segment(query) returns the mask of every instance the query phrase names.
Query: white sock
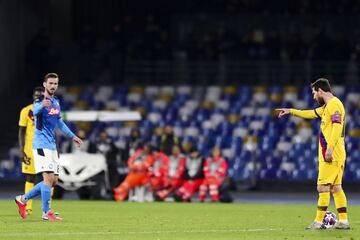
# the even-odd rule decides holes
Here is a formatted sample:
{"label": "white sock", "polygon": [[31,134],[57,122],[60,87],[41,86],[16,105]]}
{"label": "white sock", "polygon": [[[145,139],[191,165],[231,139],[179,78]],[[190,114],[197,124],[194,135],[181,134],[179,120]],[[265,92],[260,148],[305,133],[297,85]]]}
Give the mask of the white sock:
{"label": "white sock", "polygon": [[26,204],[27,202],[27,200],[26,200],[24,195],[21,195],[20,200],[22,203]]}

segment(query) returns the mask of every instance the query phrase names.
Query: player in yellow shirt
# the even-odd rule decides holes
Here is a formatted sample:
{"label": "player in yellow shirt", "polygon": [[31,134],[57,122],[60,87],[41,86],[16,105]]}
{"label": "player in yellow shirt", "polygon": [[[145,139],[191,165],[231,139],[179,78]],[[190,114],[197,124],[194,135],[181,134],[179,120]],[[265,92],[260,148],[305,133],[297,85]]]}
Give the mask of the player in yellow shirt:
{"label": "player in yellow shirt", "polygon": [[[20,159],[22,159],[22,173],[26,174],[25,193],[31,190],[34,185],[35,179],[36,174],[34,164],[34,160],[32,150],[32,146],[34,131],[34,123],[33,108],[33,104],[30,104],[22,109],[20,113],[19,124],[19,131],[18,136],[20,151]],[[39,99],[43,95],[44,91],[43,87],[36,87],[33,92],[33,100]],[[32,202],[31,200],[27,202],[26,212],[31,215],[32,209]]]}
{"label": "player in yellow shirt", "polygon": [[330,85],[328,79],[320,78],[310,85],[314,98],[322,107],[311,110],[300,110],[285,108],[276,109],[279,113],[278,118],[289,114],[300,117],[310,119],[321,118],[319,142],[319,152],[318,156],[319,164],[319,170],[317,184],[317,188],[319,195],[317,211],[315,220],[307,229],[324,229],[323,219],[330,202],[330,191],[334,199],[335,206],[339,214],[339,220],[333,227],[337,229],[350,229],[347,213],[347,202],[345,194],[342,188],[342,180],[346,158],[346,154],[344,141],[345,133],[345,110],[341,101],[332,94]]}

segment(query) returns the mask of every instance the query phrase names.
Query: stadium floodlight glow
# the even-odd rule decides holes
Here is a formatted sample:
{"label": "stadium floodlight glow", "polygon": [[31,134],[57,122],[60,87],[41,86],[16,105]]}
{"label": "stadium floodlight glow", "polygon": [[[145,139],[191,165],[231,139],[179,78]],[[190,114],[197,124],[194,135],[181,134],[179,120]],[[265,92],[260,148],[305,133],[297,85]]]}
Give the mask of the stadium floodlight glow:
{"label": "stadium floodlight glow", "polygon": [[112,111],[66,111],[68,112],[63,112],[62,118],[66,121],[101,121],[105,122],[112,121],[137,121],[141,120],[141,116],[139,112],[133,111],[118,112]]}

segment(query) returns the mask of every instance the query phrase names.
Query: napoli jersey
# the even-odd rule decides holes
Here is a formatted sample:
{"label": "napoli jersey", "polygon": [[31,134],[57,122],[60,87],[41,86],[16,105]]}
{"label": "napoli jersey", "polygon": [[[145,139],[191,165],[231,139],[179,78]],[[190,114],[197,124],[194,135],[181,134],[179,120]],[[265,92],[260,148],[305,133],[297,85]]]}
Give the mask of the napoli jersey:
{"label": "napoli jersey", "polygon": [[51,104],[49,107],[43,107],[42,99],[34,101],[33,111],[35,118],[35,129],[33,143],[33,149],[45,149],[56,150],[55,133],[56,126],[68,137],[72,138],[76,135],[66,126],[61,117],[61,110],[60,105],[58,100],[54,98],[50,98]]}

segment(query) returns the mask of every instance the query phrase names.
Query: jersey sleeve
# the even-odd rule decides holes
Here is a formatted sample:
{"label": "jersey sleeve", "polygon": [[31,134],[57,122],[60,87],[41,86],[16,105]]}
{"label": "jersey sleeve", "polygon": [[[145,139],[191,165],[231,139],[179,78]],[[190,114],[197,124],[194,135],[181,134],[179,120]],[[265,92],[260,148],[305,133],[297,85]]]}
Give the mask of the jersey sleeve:
{"label": "jersey sleeve", "polygon": [[42,101],[40,100],[36,100],[33,105],[33,112],[34,116],[38,115],[40,112],[41,114],[41,112],[43,108]]}
{"label": "jersey sleeve", "polygon": [[342,108],[338,105],[340,104],[332,104],[328,106],[327,110],[329,113],[332,126],[330,137],[330,139],[328,141],[328,148],[333,149],[335,146],[337,142],[341,137],[344,125],[344,120],[343,122],[344,117],[343,115]]}
{"label": "jersey sleeve", "polygon": [[19,124],[18,125],[22,127],[26,127],[27,125],[27,120],[28,122],[27,115],[27,108],[23,108],[20,113],[19,122]]}
{"label": "jersey sleeve", "polygon": [[304,110],[290,109],[290,114],[294,116],[300,117],[308,119],[312,119],[321,118],[321,116],[324,110],[324,106],[318,108],[310,110]]}
{"label": "jersey sleeve", "polygon": [[57,125],[58,127],[67,137],[72,138],[76,135],[68,128],[68,127],[63,121],[61,117],[59,118],[58,119]]}

